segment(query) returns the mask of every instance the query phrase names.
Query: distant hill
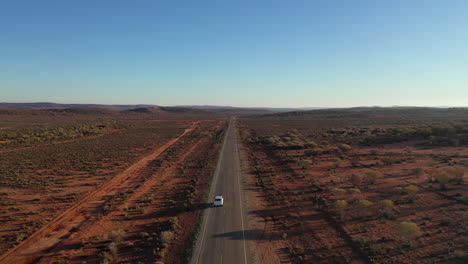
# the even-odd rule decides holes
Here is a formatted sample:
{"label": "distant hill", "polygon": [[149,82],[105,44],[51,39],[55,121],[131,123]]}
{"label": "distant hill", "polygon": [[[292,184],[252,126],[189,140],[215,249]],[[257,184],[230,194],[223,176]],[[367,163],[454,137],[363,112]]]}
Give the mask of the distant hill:
{"label": "distant hill", "polygon": [[174,107],[143,107],[125,110],[115,110],[99,108],[74,108],[52,109],[10,109],[0,108],[0,115],[17,116],[67,116],[84,117],[89,116],[90,118],[95,117],[109,117],[122,119],[157,120],[197,120],[210,119],[225,118],[229,116],[228,114],[201,109],[182,108]]}
{"label": "distant hill", "polygon": [[204,109],[188,108],[182,107],[141,107],[127,110],[120,111],[128,115],[137,115],[141,118],[162,119],[207,119],[227,117],[229,115],[222,113],[208,110]]}
{"label": "distant hill", "polygon": [[[53,109],[39,109],[39,111],[52,113],[63,114],[71,114],[92,115],[118,115],[119,113],[118,111],[110,109],[93,107],[87,107],[83,108],[73,108]],[[36,109],[31,109],[34,110]]]}
{"label": "distant hill", "polygon": [[[161,106],[153,105],[138,104],[136,105],[116,105],[94,104],[63,104],[47,102],[19,103],[9,103],[5,102],[0,104],[0,108],[7,109],[35,109],[39,110],[50,109],[83,109],[87,108],[94,109],[103,109],[119,111],[132,110],[131,112],[150,113],[155,110],[153,109]],[[214,112],[232,115],[249,115],[283,112],[298,111],[314,109],[316,108],[276,108],[254,107],[239,107],[225,106],[195,105],[179,105],[181,106],[167,107],[162,107],[159,109],[170,112],[171,111],[184,112],[180,109],[187,109],[184,111],[191,112],[187,110],[192,109],[206,110],[212,113]],[[81,112],[85,112],[82,110],[75,110]],[[74,110],[66,110],[70,112]]]}
{"label": "distant hill", "polygon": [[9,109],[71,109],[96,108],[114,110],[126,110],[135,108],[146,107],[153,107],[157,105],[146,105],[142,104],[132,105],[116,105],[94,104],[63,104],[47,102],[20,103],[14,103],[0,102],[0,108]]}
{"label": "distant hill", "polygon": [[277,119],[292,120],[342,122],[339,120],[345,120],[349,123],[363,123],[363,122],[380,124],[389,123],[409,123],[421,121],[431,121],[435,122],[451,120],[468,120],[468,108],[442,108],[420,107],[357,107],[355,108],[346,108],[324,109],[305,111],[296,111],[280,113],[275,113],[252,116],[252,118],[265,119]]}
{"label": "distant hill", "polygon": [[222,106],[200,105],[184,105],[182,106],[176,106],[179,107],[186,107],[191,108],[206,109],[215,111],[220,112],[240,114],[259,114],[264,113],[285,112],[305,110],[316,109],[314,108],[279,108],[257,107],[242,107]]}

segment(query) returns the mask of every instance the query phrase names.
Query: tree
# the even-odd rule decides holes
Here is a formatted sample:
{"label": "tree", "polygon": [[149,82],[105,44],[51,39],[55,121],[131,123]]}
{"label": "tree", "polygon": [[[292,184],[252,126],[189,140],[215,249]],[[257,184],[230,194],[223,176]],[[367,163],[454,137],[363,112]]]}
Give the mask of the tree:
{"label": "tree", "polygon": [[393,201],[389,200],[386,199],[379,202],[380,210],[382,214],[383,217],[385,217],[389,218],[393,216],[393,210],[392,210],[394,205]]}
{"label": "tree", "polygon": [[397,225],[397,230],[403,241],[411,246],[414,239],[422,234],[421,230],[420,229],[416,223],[412,222],[403,221]]}
{"label": "tree", "polygon": [[348,204],[346,200],[338,200],[336,201],[335,202],[335,207],[339,214],[341,220],[344,220],[345,216],[345,209],[347,208]]}

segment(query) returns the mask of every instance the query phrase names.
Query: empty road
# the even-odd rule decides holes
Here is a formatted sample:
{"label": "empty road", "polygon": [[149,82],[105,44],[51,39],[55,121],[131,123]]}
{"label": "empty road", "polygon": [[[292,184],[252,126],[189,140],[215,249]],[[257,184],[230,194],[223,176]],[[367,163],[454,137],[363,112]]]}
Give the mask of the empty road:
{"label": "empty road", "polygon": [[211,207],[205,211],[201,229],[191,262],[191,264],[243,264],[251,263],[249,253],[245,239],[245,212],[241,200],[240,167],[239,154],[235,124],[236,120],[231,118],[225,137],[215,172],[210,192],[210,203],[215,195],[222,195],[224,198],[224,206],[215,208]]}

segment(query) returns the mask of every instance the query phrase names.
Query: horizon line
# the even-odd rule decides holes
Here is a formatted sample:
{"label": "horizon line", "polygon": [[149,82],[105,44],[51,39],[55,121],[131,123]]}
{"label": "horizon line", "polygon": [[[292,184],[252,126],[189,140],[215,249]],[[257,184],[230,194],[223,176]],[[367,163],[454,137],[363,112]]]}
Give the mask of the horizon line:
{"label": "horizon line", "polygon": [[46,102],[0,102],[0,104],[45,104],[68,105],[98,105],[107,106],[138,106],[167,107],[207,107],[230,108],[250,108],[248,109],[257,108],[282,109],[305,109],[309,110],[320,109],[334,109],[357,108],[399,108],[397,107],[406,108],[468,108],[468,106],[453,106],[447,105],[443,106],[417,105],[389,105],[385,106],[379,105],[371,105],[349,106],[315,106],[317,107],[309,106],[292,107],[259,106],[243,106],[221,105],[211,105],[207,104],[195,105],[188,104],[172,105],[166,105],[143,103],[122,103],[118,104],[106,103],[68,103]]}

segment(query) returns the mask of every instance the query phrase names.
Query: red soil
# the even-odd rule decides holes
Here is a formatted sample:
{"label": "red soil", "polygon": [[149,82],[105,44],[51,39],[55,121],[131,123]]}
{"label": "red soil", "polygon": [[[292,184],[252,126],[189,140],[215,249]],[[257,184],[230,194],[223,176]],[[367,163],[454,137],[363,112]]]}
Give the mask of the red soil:
{"label": "red soil", "polygon": [[[464,147],[437,147],[424,145],[424,142],[412,141],[367,147],[356,144],[349,151],[342,151],[338,147],[347,137],[330,134],[320,137],[320,133],[309,127],[319,127],[320,123],[292,123],[288,126],[282,121],[283,126],[276,125],[274,119],[264,123],[260,120],[246,120],[240,131],[245,145],[244,160],[250,172],[247,178],[251,217],[251,223],[259,234],[255,240],[260,263],[450,263],[462,263],[468,258],[466,228],[468,187],[465,173],[463,184],[450,183],[445,190],[440,189],[439,184],[429,181],[430,171],[468,164],[468,149]],[[296,127],[303,130],[296,133],[298,142],[309,142],[311,134],[321,150],[327,151],[310,157],[305,152],[315,147],[307,147],[296,150],[275,148],[262,141],[262,137],[283,136]],[[412,248],[406,247],[395,226],[402,221],[412,221],[420,227],[422,234],[414,239]],[[383,173],[374,184],[367,184],[362,180],[354,187],[349,178],[353,175],[363,177],[370,169]],[[412,203],[408,195],[392,195],[391,191],[396,187],[403,187],[415,184],[419,189]],[[390,218],[383,217],[379,204],[384,198],[395,202]],[[355,199],[364,199],[374,202],[360,216],[356,214],[360,211],[352,204]],[[347,200],[349,204],[342,220],[333,204],[338,200]],[[332,191],[335,187],[347,191],[344,195],[334,195]],[[360,194],[350,194],[351,188],[360,188]],[[412,171],[416,168],[422,168],[422,173],[418,175]],[[311,160],[310,164],[301,164],[300,160]]]}
{"label": "red soil", "polygon": [[122,173],[116,176],[60,215],[37,231],[27,239],[22,242],[13,249],[0,257],[0,263],[29,263],[64,239],[68,239],[75,229],[85,225],[88,221],[93,219],[93,212],[95,209],[95,203],[101,203],[109,195],[116,193],[118,189],[132,181],[136,177],[156,158],[164,151],[174,144],[183,137],[195,129],[199,122],[195,122],[191,128],[185,130],[183,134],[176,138],[171,140],[161,147],[146,157],[137,162]]}

